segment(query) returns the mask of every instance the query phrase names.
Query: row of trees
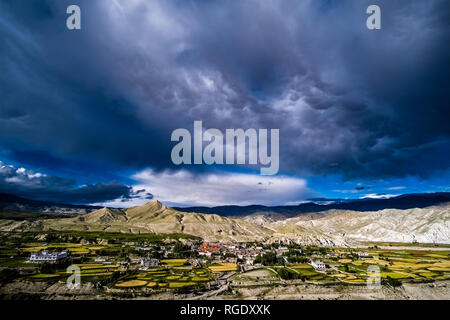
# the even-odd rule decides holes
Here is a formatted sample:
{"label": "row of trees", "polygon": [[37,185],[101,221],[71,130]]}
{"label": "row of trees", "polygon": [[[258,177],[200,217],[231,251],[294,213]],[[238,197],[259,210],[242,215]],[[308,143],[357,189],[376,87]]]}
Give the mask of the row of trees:
{"label": "row of trees", "polygon": [[284,265],[284,263],[283,259],[277,259],[276,253],[272,252],[267,252],[269,253],[265,253],[262,255],[260,254],[255,257],[254,262],[256,264],[260,263],[266,266],[283,265]]}

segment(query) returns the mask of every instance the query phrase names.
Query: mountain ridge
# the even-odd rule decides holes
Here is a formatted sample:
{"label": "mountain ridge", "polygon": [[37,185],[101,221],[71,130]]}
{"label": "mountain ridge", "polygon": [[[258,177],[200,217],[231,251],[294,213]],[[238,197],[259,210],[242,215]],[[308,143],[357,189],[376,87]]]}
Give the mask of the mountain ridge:
{"label": "mountain ridge", "polygon": [[332,209],[358,211],[362,212],[369,211],[374,211],[386,209],[399,209],[403,210],[415,208],[423,208],[448,202],[450,202],[450,192],[439,192],[437,193],[413,194],[406,194],[384,199],[352,199],[344,200],[339,198],[337,203],[325,204],[319,204],[314,202],[302,203],[298,205],[282,206],[274,206],[254,205],[242,206],[232,205],[226,206],[204,207],[200,206],[194,207],[174,207],[174,209],[184,212],[213,213],[226,216],[244,217],[250,215],[266,215],[280,219],[292,218],[300,214],[324,212]]}
{"label": "mountain ridge", "polygon": [[[121,209],[104,207],[86,213],[73,216],[48,219],[23,219],[19,221],[11,219],[0,219],[0,231],[12,232],[33,231],[92,231],[134,233],[184,233],[203,238],[206,241],[258,241],[295,242],[300,244],[328,246],[348,246],[364,242],[379,242],[388,241],[397,242],[450,243],[450,202],[422,208],[398,209],[386,209],[370,211],[359,211],[339,209],[331,209],[324,211],[297,214],[293,217],[275,219],[267,214],[251,214],[242,218],[222,216],[223,215],[179,211],[156,200],[152,200],[144,205]],[[436,197],[427,196],[434,201]]]}

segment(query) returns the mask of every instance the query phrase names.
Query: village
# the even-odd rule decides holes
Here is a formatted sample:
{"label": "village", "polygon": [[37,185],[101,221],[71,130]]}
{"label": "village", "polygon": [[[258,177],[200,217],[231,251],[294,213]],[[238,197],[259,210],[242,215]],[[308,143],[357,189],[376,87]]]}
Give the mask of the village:
{"label": "village", "polygon": [[[247,271],[257,265],[283,265],[290,262],[289,258],[292,256],[299,257],[304,257],[305,255],[298,245],[294,245],[286,246],[277,244],[268,246],[260,243],[243,243],[221,242],[206,242],[199,244],[188,243],[177,249],[176,245],[158,246],[139,246],[131,247],[134,251],[129,249],[130,254],[124,260],[120,260],[115,257],[107,256],[94,257],[93,261],[107,266],[115,263],[122,267],[138,266],[143,270],[161,265],[161,260],[166,260],[175,257],[187,257],[186,261],[194,267],[199,267],[212,264],[223,263],[235,264],[237,267],[236,271],[243,272]],[[68,251],[55,251],[43,250],[39,252],[34,252],[30,254],[29,261],[33,263],[50,262],[55,262],[62,261],[69,258]],[[302,258],[301,260],[308,263],[317,270],[327,270],[327,265],[321,261],[312,259]],[[363,256],[368,256],[367,252],[357,254]],[[268,257],[264,262],[263,257]],[[328,254],[328,256],[334,256],[334,254]]]}
{"label": "village", "polygon": [[324,247],[303,245],[281,240],[277,242],[237,242],[228,241],[206,242],[197,237],[175,235],[171,236],[70,232],[59,233],[31,234],[26,240],[14,234],[5,235],[3,245],[0,249],[0,295],[30,289],[26,294],[38,295],[42,298],[62,298],[80,294],[75,290],[69,290],[67,284],[73,274],[67,270],[78,270],[83,294],[88,290],[90,296],[99,294],[104,297],[123,299],[138,297],[154,299],[176,295],[194,299],[207,299],[217,297],[238,298],[256,288],[262,292],[267,289],[288,286],[365,286],[373,270],[378,271],[377,276],[381,284],[393,287],[399,286],[403,283],[425,283],[448,279],[449,275],[448,267],[449,253],[445,248],[413,248],[409,249],[390,247],[379,248],[375,243],[362,248]]}

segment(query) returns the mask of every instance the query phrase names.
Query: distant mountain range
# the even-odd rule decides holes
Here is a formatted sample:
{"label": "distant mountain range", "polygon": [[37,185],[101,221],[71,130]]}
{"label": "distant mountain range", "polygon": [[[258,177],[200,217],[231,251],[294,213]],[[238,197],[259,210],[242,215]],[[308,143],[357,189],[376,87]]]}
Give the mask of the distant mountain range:
{"label": "distant mountain range", "polygon": [[0,193],[0,218],[8,218],[12,219],[21,218],[29,218],[43,216],[71,216],[88,213],[101,207],[85,205],[81,205],[63,204],[44,201],[34,200],[24,198],[10,194]]}
{"label": "distant mountain range", "polygon": [[294,217],[300,214],[324,212],[333,209],[340,210],[361,211],[359,212],[376,211],[386,209],[402,209],[423,208],[448,202],[450,202],[450,192],[440,192],[438,193],[416,194],[407,194],[389,198],[381,199],[372,199],[368,198],[364,199],[312,199],[308,202],[289,206],[267,206],[259,205],[239,206],[233,205],[210,207],[175,207],[174,209],[184,212],[191,212],[204,213],[208,214],[212,213],[224,216],[235,217],[245,217],[251,215],[266,215],[276,220]]}
{"label": "distant mountain range", "polygon": [[[450,193],[437,193],[431,194],[407,195],[389,199],[370,199],[326,204],[306,203],[295,206],[268,207],[264,206],[228,206],[208,208],[209,213],[185,212],[167,206],[155,200],[143,205],[122,209],[57,204],[31,200],[4,194],[0,196],[0,214],[5,215],[0,221],[0,231],[10,232],[33,231],[96,231],[130,233],[184,233],[203,238],[207,241],[229,240],[236,241],[270,241],[295,242],[301,244],[349,246],[367,241],[439,243],[450,243]],[[202,208],[183,208],[183,210],[202,210]],[[23,218],[22,214],[31,216]],[[211,214],[217,212],[223,215]],[[233,217],[223,217],[227,214]]]}
{"label": "distant mountain range", "polygon": [[[361,211],[359,212],[374,211],[386,209],[402,209],[423,208],[448,202],[450,202],[450,192],[442,192],[438,193],[414,194],[407,194],[389,198],[381,199],[331,199],[321,198],[311,199],[306,202],[297,205],[281,206],[247,205],[247,206],[230,205],[211,207],[174,207],[173,209],[182,212],[192,212],[208,214],[216,214],[221,216],[234,217],[244,217],[252,215],[263,215],[276,220],[284,219],[294,217],[300,214],[324,212],[333,209],[340,210]],[[71,204],[63,204],[36,200],[32,200],[9,194],[0,193],[0,212],[1,216],[11,216],[22,214],[26,214],[31,216],[40,215],[53,215],[70,216],[88,213],[103,207],[97,206],[81,205]]]}

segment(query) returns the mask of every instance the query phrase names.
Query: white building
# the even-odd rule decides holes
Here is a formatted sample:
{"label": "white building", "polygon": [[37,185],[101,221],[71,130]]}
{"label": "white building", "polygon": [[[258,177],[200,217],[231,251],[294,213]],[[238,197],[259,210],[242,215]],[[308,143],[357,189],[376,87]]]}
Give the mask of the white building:
{"label": "white building", "polygon": [[360,257],[368,257],[369,255],[369,253],[367,252],[358,252],[357,256],[358,255]]}
{"label": "white building", "polygon": [[32,262],[54,262],[60,260],[61,260],[67,257],[67,253],[66,251],[58,252],[50,252],[46,250],[44,250],[39,253],[32,253],[30,256],[29,260]]}
{"label": "white building", "polygon": [[159,266],[160,264],[159,260],[157,259],[147,259],[145,260],[141,260],[141,269],[147,269],[148,267]]}
{"label": "white building", "polygon": [[149,251],[153,249],[150,247],[136,247],[135,250],[140,251]]}
{"label": "white building", "polygon": [[311,260],[311,264],[315,269],[320,270],[325,270],[326,268],[326,264],[318,260]]}

